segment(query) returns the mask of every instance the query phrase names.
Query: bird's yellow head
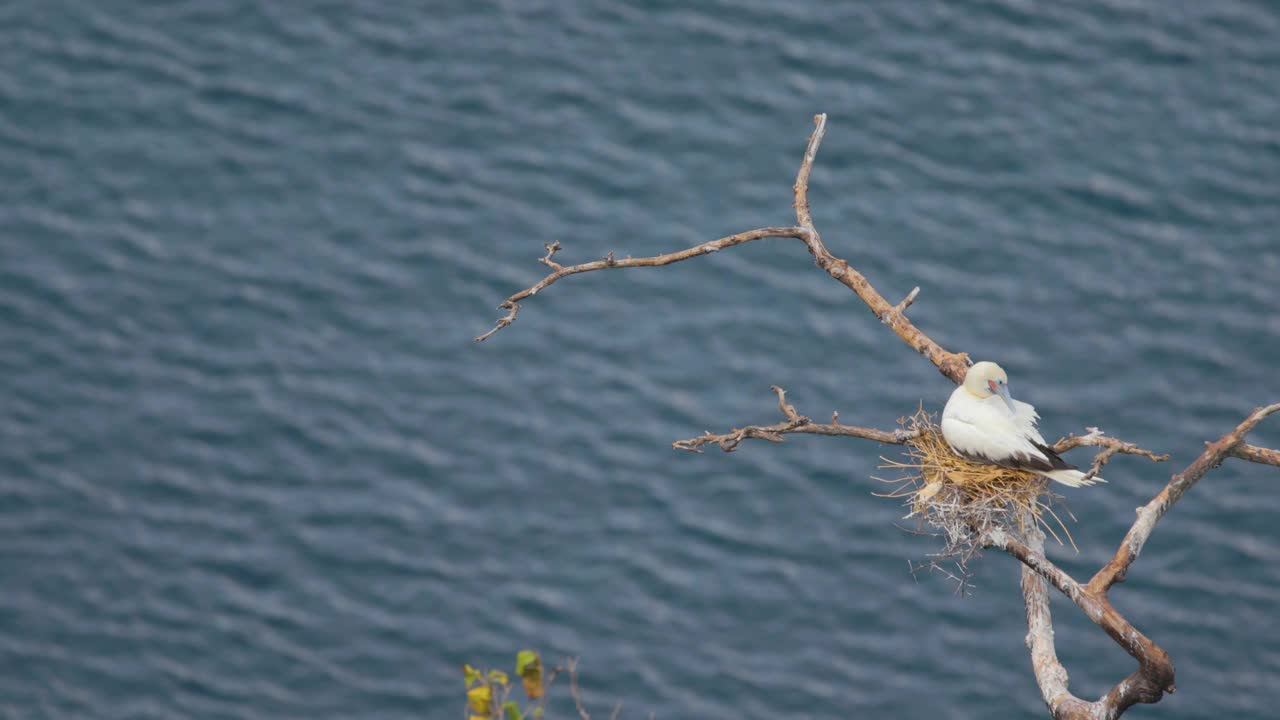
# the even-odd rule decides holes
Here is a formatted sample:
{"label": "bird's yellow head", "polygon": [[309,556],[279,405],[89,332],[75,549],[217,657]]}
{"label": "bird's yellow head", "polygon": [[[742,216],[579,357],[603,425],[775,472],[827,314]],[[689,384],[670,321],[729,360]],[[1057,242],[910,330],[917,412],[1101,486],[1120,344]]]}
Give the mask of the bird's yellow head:
{"label": "bird's yellow head", "polygon": [[966,391],[980,399],[984,400],[995,395],[1000,396],[1011,411],[1014,411],[1013,401],[1008,388],[1008,378],[1006,372],[996,363],[987,361],[977,363],[968,369],[963,385]]}

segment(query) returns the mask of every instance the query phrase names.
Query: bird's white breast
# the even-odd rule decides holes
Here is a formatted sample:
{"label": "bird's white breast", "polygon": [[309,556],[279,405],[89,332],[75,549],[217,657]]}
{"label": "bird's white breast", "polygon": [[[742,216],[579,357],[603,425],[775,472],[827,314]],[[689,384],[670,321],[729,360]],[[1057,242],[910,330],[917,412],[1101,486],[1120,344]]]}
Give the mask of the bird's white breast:
{"label": "bird's white breast", "polygon": [[1010,410],[998,396],[980,399],[959,386],[951,396],[943,412],[941,426],[944,437],[955,450],[964,454],[981,456],[996,462],[1021,456],[1048,460],[1034,444],[1044,442],[1035,428],[1036,413],[1031,405],[1015,401],[1016,414]]}

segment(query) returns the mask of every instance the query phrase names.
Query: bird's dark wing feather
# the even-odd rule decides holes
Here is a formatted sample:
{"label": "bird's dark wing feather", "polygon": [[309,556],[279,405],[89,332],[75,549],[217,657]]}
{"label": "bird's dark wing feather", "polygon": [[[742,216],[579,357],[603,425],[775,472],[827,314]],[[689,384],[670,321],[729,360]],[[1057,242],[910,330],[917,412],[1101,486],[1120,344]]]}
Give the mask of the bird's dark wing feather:
{"label": "bird's dark wing feather", "polygon": [[1065,469],[1077,469],[1065,462],[1059,455],[1049,448],[1037,443],[1033,443],[1038,450],[1044,454],[1045,459],[1022,453],[996,459],[977,453],[956,451],[962,456],[973,461],[987,463],[1011,469],[1046,472]]}
{"label": "bird's dark wing feather", "polygon": [[1052,470],[1074,469],[1078,469],[1077,467],[1068,463],[1047,445],[1037,443],[1033,443],[1049,460],[1052,464]]}

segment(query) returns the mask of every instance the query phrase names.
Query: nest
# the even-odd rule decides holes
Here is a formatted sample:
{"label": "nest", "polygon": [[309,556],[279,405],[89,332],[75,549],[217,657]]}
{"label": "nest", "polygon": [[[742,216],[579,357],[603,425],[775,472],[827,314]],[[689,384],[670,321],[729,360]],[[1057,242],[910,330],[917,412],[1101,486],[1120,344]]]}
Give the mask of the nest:
{"label": "nest", "polygon": [[880,467],[901,471],[897,479],[878,479],[897,486],[881,497],[901,498],[910,510],[905,519],[917,518],[922,531],[942,536],[945,546],[924,567],[940,569],[939,561],[952,561],[960,572],[959,581],[967,577],[966,562],[981,551],[984,541],[994,531],[999,530],[1021,540],[1038,526],[1062,545],[1064,539],[1075,547],[1065,523],[1051,507],[1053,500],[1061,499],[1049,490],[1049,480],[1037,474],[969,460],[956,454],[947,443],[932,416],[921,409],[914,415],[899,422],[916,435],[907,441],[906,459],[900,460],[881,459],[886,463]]}

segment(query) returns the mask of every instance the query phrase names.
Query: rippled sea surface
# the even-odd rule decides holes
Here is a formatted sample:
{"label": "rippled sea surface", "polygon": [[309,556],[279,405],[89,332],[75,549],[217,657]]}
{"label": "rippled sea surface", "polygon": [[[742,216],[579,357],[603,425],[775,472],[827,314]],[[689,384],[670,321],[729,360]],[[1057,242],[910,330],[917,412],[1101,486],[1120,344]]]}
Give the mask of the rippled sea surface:
{"label": "rippled sea surface", "polygon": [[[0,715],[16,718],[450,718],[462,715],[460,663],[506,665],[521,646],[580,658],[589,709],[604,717],[620,699],[624,718],[833,717],[959,718],[1043,716],[1026,649],[1016,564],[996,554],[979,561],[968,598],[938,574],[908,572],[938,541],[904,532],[903,508],[877,496],[881,448],[863,441],[811,437],[695,456],[670,450],[672,440],[779,416],[769,385],[782,385],[803,413],[886,428],[921,404],[939,410],[952,386],[893,336],[794,241],[764,241],[668,268],[571,277],[527,302],[516,324],[479,346],[502,298],[540,277],[543,242],[561,241],[564,261],[660,253],[761,225],[790,224],[791,183],[816,111],[831,115],[811,187],[815,219],[827,243],[893,300],[922,286],[912,317],[944,346],[1002,362],[1051,437],[1093,426],[1173,456],[1165,467],[1123,457],[1108,466],[1109,485],[1067,493],[1078,550],[1051,549],[1067,570],[1085,577],[1111,554],[1141,502],[1254,406],[1280,399],[1280,8],[1260,2],[697,3],[658,2],[187,3],[4,3],[0,17]],[[1268,717],[1280,675],[1280,487],[1276,470],[1229,460],[1166,517],[1114,601],[1176,660],[1179,692],[1134,717]],[[1077,694],[1095,698],[1132,668],[1128,656],[1069,605],[1057,604],[1059,648]],[[1280,446],[1280,421],[1252,440]]]}

